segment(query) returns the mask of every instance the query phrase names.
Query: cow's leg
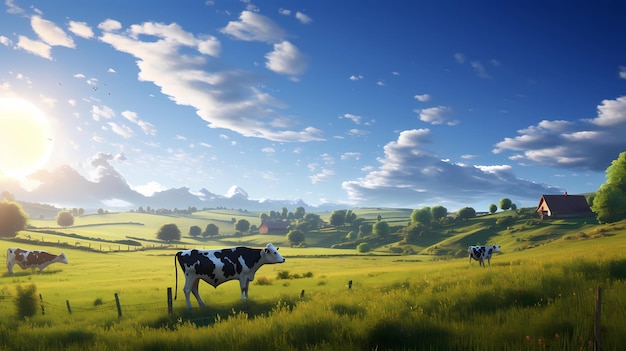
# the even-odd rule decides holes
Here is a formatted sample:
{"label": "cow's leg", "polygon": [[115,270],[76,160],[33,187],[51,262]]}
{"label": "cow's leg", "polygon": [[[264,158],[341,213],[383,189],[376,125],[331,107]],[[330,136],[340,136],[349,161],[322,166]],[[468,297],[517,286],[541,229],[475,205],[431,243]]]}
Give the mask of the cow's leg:
{"label": "cow's leg", "polygon": [[7,263],[8,274],[13,274],[13,267],[14,263]]}
{"label": "cow's leg", "polygon": [[204,308],[206,306],[202,300],[199,294],[198,289],[200,279],[198,278],[196,278],[193,284],[191,291],[195,297],[200,307]]}
{"label": "cow's leg", "polygon": [[201,299],[199,295],[198,290],[199,278],[192,279],[192,278],[186,276],[186,278],[185,285],[183,289],[185,296],[187,305],[189,309],[193,309],[190,300],[190,293],[193,293],[200,307],[205,307],[205,305]]}
{"label": "cow's leg", "polygon": [[247,278],[243,277],[240,280],[241,296],[241,300],[244,300],[248,298],[248,293],[249,281]]}
{"label": "cow's leg", "polygon": [[480,260],[480,266],[481,266],[485,267],[484,262],[484,258],[481,257]]}

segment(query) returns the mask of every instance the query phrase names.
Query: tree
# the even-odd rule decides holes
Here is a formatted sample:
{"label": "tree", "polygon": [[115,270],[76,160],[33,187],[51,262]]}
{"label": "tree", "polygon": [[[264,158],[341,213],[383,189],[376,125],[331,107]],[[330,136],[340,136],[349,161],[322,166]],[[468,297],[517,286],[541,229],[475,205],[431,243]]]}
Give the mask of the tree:
{"label": "tree", "polygon": [[317,229],[321,228],[324,224],[324,222],[319,215],[311,213],[307,213],[304,217],[304,221],[308,222],[310,224],[310,228],[313,229]]}
{"label": "tree", "polygon": [[294,218],[296,219],[300,219],[304,218],[305,214],[305,208],[300,206],[301,207],[297,207],[294,212]]}
{"label": "tree", "polygon": [[199,236],[202,232],[202,231],[201,227],[197,226],[198,225],[194,225],[189,228],[189,235],[193,237],[195,237]]}
{"label": "tree", "polygon": [[497,205],[493,204],[492,203],[489,207],[489,213],[493,214],[494,213],[496,212],[498,208]]}
{"label": "tree", "polygon": [[202,235],[205,237],[213,237],[219,235],[219,227],[213,223],[209,223],[206,227],[204,232]]}
{"label": "tree", "polygon": [[250,227],[250,223],[248,220],[244,219],[241,219],[237,221],[235,225],[235,231],[242,233],[247,232],[249,231]]}
{"label": "tree", "polygon": [[176,225],[177,224],[165,224],[160,228],[156,234],[156,237],[160,240],[162,240],[168,242],[168,243],[174,241],[180,240],[181,236],[181,233],[179,229]]}
{"label": "tree", "polygon": [[371,235],[373,230],[373,225],[370,223],[364,223],[359,226],[359,228],[358,237],[363,238],[363,237]]}
{"label": "tree", "polygon": [[290,242],[291,246],[295,246],[299,245],[304,242],[306,238],[304,233],[298,230],[291,230],[286,236],[288,241]]}
{"label": "tree", "polygon": [[458,218],[467,220],[467,219],[476,217],[476,213],[474,209],[471,207],[467,207],[460,209],[457,213]]}
{"label": "tree", "polygon": [[596,213],[598,222],[603,223],[609,223],[621,219],[626,213],[626,152],[621,152],[617,159],[613,160],[606,170],[606,175],[607,181],[601,185],[592,201],[592,211]]}
{"label": "tree", "polygon": [[346,235],[345,239],[351,241],[357,239],[357,233],[354,231],[349,231]]}
{"label": "tree", "polygon": [[74,217],[70,211],[61,211],[57,214],[56,221],[59,226],[65,227],[70,226],[74,224]]}
{"label": "tree", "polygon": [[377,221],[373,226],[372,232],[374,236],[379,237],[385,237],[390,233],[390,229],[389,224],[385,221]]}
{"label": "tree", "polygon": [[413,210],[411,217],[412,222],[418,222],[428,227],[431,224],[432,220],[431,208],[429,207],[423,207],[423,208],[418,210],[418,209]]}
{"label": "tree", "polygon": [[415,242],[418,238],[418,237],[422,235],[423,232],[426,228],[422,223],[418,222],[413,222],[403,230],[404,241],[407,242]]}
{"label": "tree", "polygon": [[505,211],[510,209],[512,204],[512,201],[508,198],[502,198],[499,203],[500,209],[505,210]]}
{"label": "tree", "polygon": [[435,206],[431,208],[431,213],[433,220],[438,222],[443,218],[447,217],[448,213],[448,211],[445,207],[441,206]]}
{"label": "tree", "polygon": [[348,224],[352,225],[355,220],[356,220],[357,216],[356,214],[351,211],[353,210],[347,210],[345,219],[345,223]]}
{"label": "tree", "polygon": [[341,226],[345,224],[346,212],[348,211],[344,210],[336,210],[331,213],[330,222],[330,224],[335,227],[337,227]]}
{"label": "tree", "polygon": [[367,243],[360,243],[357,247],[357,251],[363,253],[371,251],[371,248],[369,244]]}
{"label": "tree", "polygon": [[17,292],[17,296],[15,301],[16,311],[19,318],[23,318],[30,317],[34,316],[37,310],[37,306],[36,287],[33,283],[27,287],[23,288],[18,284],[16,288]]}
{"label": "tree", "polygon": [[0,202],[0,237],[12,237],[16,236],[18,232],[25,229],[28,218],[28,215],[25,213],[20,204],[10,201],[4,200]]}

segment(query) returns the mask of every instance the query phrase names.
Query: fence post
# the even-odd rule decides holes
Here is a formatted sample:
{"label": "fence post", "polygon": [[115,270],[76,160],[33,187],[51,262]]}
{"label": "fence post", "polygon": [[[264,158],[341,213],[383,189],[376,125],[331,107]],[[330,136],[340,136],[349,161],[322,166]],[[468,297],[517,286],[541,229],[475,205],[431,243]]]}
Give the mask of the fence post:
{"label": "fence post", "polygon": [[71,316],[72,312],[69,300],[66,300],[66,304],[68,312]]}
{"label": "fence post", "polygon": [[121,317],[122,315],[122,313],[119,298],[118,293],[115,293],[114,296],[115,296],[115,300],[118,312],[118,317]]}
{"label": "fence post", "polygon": [[351,289],[352,285],[352,280],[349,280],[348,284],[348,288]]}
{"label": "fence post", "polygon": [[167,297],[168,311],[168,315],[171,315],[172,313],[173,308],[172,305],[172,289],[173,288],[169,287],[167,289]]}
{"label": "fence post", "polygon": [[601,306],[602,292],[602,288],[598,285],[596,294],[595,319],[595,350],[599,351],[602,349],[601,344]]}
{"label": "fence post", "polygon": [[42,294],[39,294],[40,299],[40,303],[42,314],[43,315],[45,315],[45,311],[44,306]]}

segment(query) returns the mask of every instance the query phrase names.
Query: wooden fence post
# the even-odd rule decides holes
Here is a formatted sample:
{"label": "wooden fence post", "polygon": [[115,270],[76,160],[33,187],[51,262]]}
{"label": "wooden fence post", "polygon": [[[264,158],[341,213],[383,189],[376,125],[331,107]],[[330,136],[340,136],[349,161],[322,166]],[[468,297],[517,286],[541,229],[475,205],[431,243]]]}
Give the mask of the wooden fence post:
{"label": "wooden fence post", "polygon": [[598,285],[596,294],[595,319],[595,350],[599,351],[602,349],[601,344],[601,308],[602,292],[602,288]]}
{"label": "wooden fence post", "polygon": [[172,289],[173,288],[169,287],[167,289],[167,297],[168,311],[168,315],[172,315],[172,309],[173,311],[172,302]]}
{"label": "wooden fence post", "polygon": [[122,313],[119,298],[118,293],[115,293],[114,296],[115,296],[115,300],[118,312],[118,317],[121,317],[122,315]]}
{"label": "wooden fence post", "polygon": [[68,312],[71,316],[72,312],[69,300],[66,300],[66,304]]}
{"label": "wooden fence post", "polygon": [[348,288],[351,289],[352,285],[352,280],[349,280],[348,284]]}
{"label": "wooden fence post", "polygon": [[43,300],[42,294],[39,294],[40,299],[40,303],[42,314],[43,315],[45,315],[45,310]]}

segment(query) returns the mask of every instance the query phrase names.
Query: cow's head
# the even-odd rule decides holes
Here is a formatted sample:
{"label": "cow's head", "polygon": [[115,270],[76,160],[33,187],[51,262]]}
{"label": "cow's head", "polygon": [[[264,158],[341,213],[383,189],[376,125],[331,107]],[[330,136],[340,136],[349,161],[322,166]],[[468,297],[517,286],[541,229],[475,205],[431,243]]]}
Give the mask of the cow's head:
{"label": "cow's head", "polygon": [[68,260],[65,254],[66,253],[62,253],[58,256],[59,258],[59,262],[63,263],[68,264]]}
{"label": "cow's head", "polygon": [[494,252],[498,252],[499,254],[500,250],[500,246],[498,245],[492,245],[491,247],[493,251]]}
{"label": "cow's head", "polygon": [[277,247],[276,249],[273,244],[269,243],[263,250],[265,259],[267,263],[281,263],[285,262],[285,260],[280,254]]}

